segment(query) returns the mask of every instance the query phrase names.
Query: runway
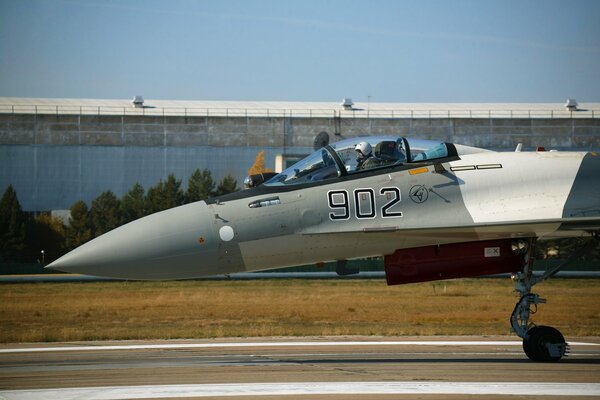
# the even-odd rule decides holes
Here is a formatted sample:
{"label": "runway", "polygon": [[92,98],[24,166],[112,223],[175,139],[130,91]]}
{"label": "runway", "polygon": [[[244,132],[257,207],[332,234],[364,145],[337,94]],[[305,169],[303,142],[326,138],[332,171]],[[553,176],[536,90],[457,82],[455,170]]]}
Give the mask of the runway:
{"label": "runway", "polygon": [[270,398],[310,399],[409,398],[439,399],[472,397],[499,398],[529,398],[600,398],[600,338],[570,338],[570,355],[557,363],[532,363],[523,354],[520,341],[514,337],[403,337],[399,338],[349,337],[326,338],[281,338],[57,343],[0,345],[0,399],[131,399],[182,398],[255,399]]}

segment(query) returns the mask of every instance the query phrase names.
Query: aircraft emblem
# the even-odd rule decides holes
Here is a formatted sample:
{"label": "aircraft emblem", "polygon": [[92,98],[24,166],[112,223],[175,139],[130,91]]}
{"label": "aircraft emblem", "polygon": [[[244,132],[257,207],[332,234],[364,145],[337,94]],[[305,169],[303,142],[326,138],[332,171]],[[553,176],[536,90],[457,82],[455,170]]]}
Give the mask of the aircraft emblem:
{"label": "aircraft emblem", "polygon": [[428,198],[428,191],[426,187],[422,185],[415,185],[417,186],[413,186],[410,190],[409,195],[412,201],[416,203],[421,203],[425,202]]}

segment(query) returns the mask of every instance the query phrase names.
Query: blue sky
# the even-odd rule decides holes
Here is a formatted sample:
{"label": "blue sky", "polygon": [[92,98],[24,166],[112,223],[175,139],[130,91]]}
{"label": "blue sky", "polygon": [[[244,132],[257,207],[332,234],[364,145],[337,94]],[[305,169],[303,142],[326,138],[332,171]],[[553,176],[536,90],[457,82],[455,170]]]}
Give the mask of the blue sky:
{"label": "blue sky", "polygon": [[0,0],[0,97],[129,98],[138,93],[148,99],[216,100],[340,101],[345,96],[358,101],[389,102],[563,102],[570,96],[581,102],[600,102],[600,0],[443,1],[269,0],[151,1]]}

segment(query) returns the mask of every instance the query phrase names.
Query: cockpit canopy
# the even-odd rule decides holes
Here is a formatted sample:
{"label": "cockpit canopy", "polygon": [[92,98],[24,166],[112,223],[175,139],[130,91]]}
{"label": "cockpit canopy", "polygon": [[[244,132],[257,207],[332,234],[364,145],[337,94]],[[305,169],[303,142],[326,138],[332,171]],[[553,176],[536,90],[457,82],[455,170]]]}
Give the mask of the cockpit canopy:
{"label": "cockpit canopy", "polygon": [[[408,163],[423,162],[434,159],[449,157],[447,143],[437,141],[409,139],[391,136],[371,136],[346,139],[321,148],[264,183],[268,186],[306,184],[335,178],[342,175],[357,174],[369,170]],[[359,155],[355,149],[360,142],[366,142],[370,144],[372,152],[368,162],[359,159]]]}

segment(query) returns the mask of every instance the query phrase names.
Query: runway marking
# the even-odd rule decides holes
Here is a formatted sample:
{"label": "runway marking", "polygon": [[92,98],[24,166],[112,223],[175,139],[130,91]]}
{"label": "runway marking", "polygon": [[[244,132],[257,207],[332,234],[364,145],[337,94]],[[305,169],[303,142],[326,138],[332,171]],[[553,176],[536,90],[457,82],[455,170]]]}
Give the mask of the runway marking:
{"label": "runway marking", "polygon": [[600,396],[600,383],[540,383],[526,382],[522,383],[508,382],[296,382],[294,383],[254,383],[220,384],[166,385],[125,386],[52,389],[24,390],[0,391],[0,397],[9,400],[67,400],[84,399],[95,400],[142,399],[198,397],[256,396],[320,395],[348,395],[353,394],[366,395],[385,394],[490,395],[551,396]]}
{"label": "runway marking", "polygon": [[[207,348],[233,348],[256,347],[306,347],[329,346],[522,346],[522,341],[304,341],[292,342],[235,342],[213,343],[189,343],[167,344],[137,345],[126,345],[70,346],[17,348],[0,349],[0,353],[56,352],[79,351],[131,350],[164,349],[184,349]],[[569,342],[569,345],[582,346],[600,346],[600,343],[576,342]]]}

